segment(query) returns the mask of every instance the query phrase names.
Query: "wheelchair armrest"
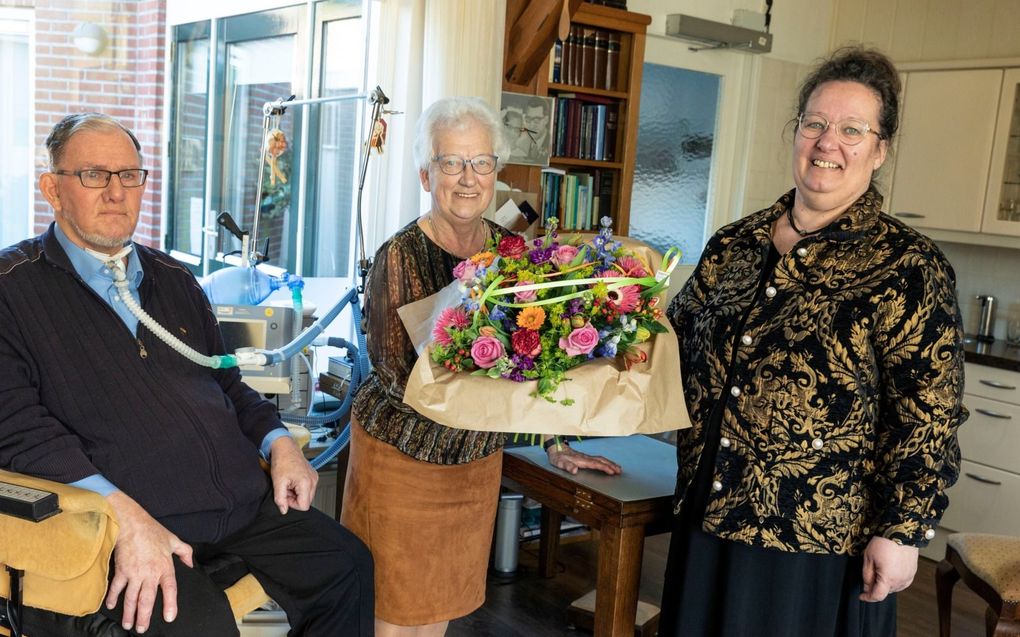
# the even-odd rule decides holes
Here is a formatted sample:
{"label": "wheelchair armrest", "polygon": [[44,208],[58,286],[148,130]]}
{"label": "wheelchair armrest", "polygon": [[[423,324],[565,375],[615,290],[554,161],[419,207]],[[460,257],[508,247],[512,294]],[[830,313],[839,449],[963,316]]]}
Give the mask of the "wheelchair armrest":
{"label": "wheelchair armrest", "polygon": [[[0,470],[0,481],[53,492],[58,495],[61,512],[40,522],[35,522],[12,516],[0,514],[0,564],[24,571],[23,602],[28,606],[78,616],[95,612],[100,606],[107,590],[110,562],[118,531],[118,525],[112,509],[105,498],[93,492],[38,478]],[[0,572],[0,597],[9,598],[9,580],[4,572]]]}

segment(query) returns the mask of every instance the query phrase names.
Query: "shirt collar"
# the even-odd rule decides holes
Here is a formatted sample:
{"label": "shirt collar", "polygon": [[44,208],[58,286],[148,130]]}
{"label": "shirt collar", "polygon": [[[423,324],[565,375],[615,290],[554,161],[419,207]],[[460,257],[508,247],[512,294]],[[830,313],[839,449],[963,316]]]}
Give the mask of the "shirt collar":
{"label": "shirt collar", "polygon": [[[82,279],[87,282],[96,279],[105,279],[112,282],[112,275],[103,263],[89,254],[82,248],[74,243],[61,228],[58,222],[54,226],[54,235],[66,254],[73,268]],[[132,251],[127,257],[127,266],[126,273],[127,279],[136,289],[142,280],[143,272],[138,256]]]}
{"label": "shirt collar", "polygon": [[[873,228],[878,221],[884,197],[872,186],[848,208],[845,214],[813,236],[834,241],[842,241],[858,239]],[[771,241],[771,228],[773,222],[793,206],[796,188],[785,193],[773,206],[755,213],[757,218],[744,227],[744,231],[761,237],[762,241]]]}

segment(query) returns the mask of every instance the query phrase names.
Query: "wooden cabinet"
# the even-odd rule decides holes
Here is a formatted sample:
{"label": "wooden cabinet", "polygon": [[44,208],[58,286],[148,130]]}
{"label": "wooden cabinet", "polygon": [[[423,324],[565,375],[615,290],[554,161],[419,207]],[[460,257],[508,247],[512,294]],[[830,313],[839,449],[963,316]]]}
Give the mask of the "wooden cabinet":
{"label": "wooden cabinet", "polygon": [[[608,87],[601,81],[573,81],[565,67],[561,66],[556,77],[551,70],[556,62],[555,47],[551,49],[536,75],[525,85],[503,80],[504,91],[553,97],[552,138],[553,155],[547,173],[560,176],[558,187],[555,178],[543,177],[543,167],[508,164],[500,174],[500,179],[516,188],[539,193],[539,212],[558,217],[561,227],[581,229],[584,224],[575,210],[585,201],[579,201],[579,191],[566,189],[567,175],[587,189],[587,204],[592,207],[589,224],[596,230],[600,212],[593,199],[598,196],[603,212],[613,219],[614,234],[624,235],[628,232],[631,194],[635,164],[640,91],[646,32],[651,17],[604,6],[583,3],[571,17],[571,28],[583,38],[587,35],[593,41],[575,47],[569,56],[591,56],[586,62],[592,70],[600,67],[614,69],[614,78]],[[507,35],[528,4],[524,0],[507,0]],[[614,59],[596,61],[596,47],[592,44],[597,36],[614,46],[606,49]],[[571,108],[575,111],[570,117],[571,130],[568,141],[566,114]],[[511,70],[504,68],[504,78],[511,76]],[[597,136],[601,152],[594,152]],[[615,129],[610,120],[615,116]]]}
{"label": "wooden cabinet", "polygon": [[970,417],[959,430],[959,439],[963,460],[958,481],[948,492],[950,501],[933,543],[921,553],[933,559],[940,559],[944,556],[945,538],[950,532],[976,532],[1015,535],[1020,527],[1020,509],[1015,505],[1020,498],[1020,373],[968,363],[964,372],[967,380],[964,403],[970,412]]}
{"label": "wooden cabinet", "polygon": [[1020,69],[1009,69],[1004,75],[997,119],[998,125],[996,130],[982,224],[982,231],[988,233],[1020,236]]}
{"label": "wooden cabinet", "polygon": [[893,215],[931,234],[934,238],[960,242],[1020,247],[1020,131],[1020,68],[971,68],[952,70],[913,70],[905,75],[901,133],[895,153],[895,170],[888,210]]}
{"label": "wooden cabinet", "polygon": [[901,132],[896,155],[895,179],[888,211],[893,215],[919,228],[980,232],[988,177],[988,162],[992,152],[1002,75],[1002,70],[973,70],[912,72],[907,74]]}

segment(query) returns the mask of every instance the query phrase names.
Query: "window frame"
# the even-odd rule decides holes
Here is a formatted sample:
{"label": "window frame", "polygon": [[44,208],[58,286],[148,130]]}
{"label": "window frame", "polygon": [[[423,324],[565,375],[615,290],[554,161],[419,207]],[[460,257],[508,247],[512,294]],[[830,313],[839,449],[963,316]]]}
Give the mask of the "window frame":
{"label": "window frame", "polygon": [[[187,201],[176,201],[180,150],[173,142],[166,145],[167,181],[164,189],[163,226],[164,248],[201,276],[221,267],[222,254],[209,244],[219,245],[219,240],[211,241],[207,229],[217,226],[215,220],[223,206],[223,180],[227,173],[225,128],[229,114],[225,113],[226,59],[228,47],[235,43],[284,35],[294,35],[293,92],[303,99],[320,98],[324,84],[326,32],[328,23],[337,20],[355,18],[360,20],[363,35],[367,18],[361,3],[353,0],[323,0],[315,3],[270,8],[254,13],[217,17],[180,24],[168,24],[168,46],[170,53],[167,68],[169,83],[166,104],[167,140],[174,140],[178,133],[181,83],[177,67],[182,43],[204,35],[209,38],[206,101],[206,132],[202,227],[200,245],[178,245],[177,224],[188,216]],[[291,176],[293,181],[285,235],[289,252],[288,263],[279,262],[279,250],[273,250],[270,263],[298,274],[306,272],[316,274],[319,265],[315,248],[315,203],[320,180],[320,153],[317,142],[321,126],[322,105],[313,104],[289,108],[284,115],[293,131]],[[358,99],[353,154],[357,158],[363,135],[361,124],[365,110]],[[343,255],[345,270],[337,276],[354,278],[353,245]],[[354,238],[354,200],[353,196],[346,222],[351,230],[340,235]],[[363,85],[356,87],[356,93],[364,93],[364,59],[358,77]],[[263,219],[257,241],[264,243]],[[254,202],[244,202],[245,207],[254,207]]]}

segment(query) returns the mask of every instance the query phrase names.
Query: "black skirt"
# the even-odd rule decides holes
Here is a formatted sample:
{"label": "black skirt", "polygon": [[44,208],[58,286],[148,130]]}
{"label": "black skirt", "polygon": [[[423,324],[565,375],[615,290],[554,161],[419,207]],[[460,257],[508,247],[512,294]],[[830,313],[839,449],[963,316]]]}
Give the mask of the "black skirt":
{"label": "black skirt", "polygon": [[[660,637],[887,637],[896,635],[896,604],[894,593],[879,603],[859,601],[863,585],[863,558],[859,556],[796,553],[758,547],[723,539],[700,530],[712,480],[713,462],[719,447],[723,409],[721,400],[714,408],[705,431],[705,445],[697,471],[686,493],[680,515],[675,518],[665,574],[659,633]],[[766,272],[773,268],[780,257],[773,247],[766,261]],[[729,395],[729,387],[725,387],[721,395]]]}
{"label": "black skirt", "polygon": [[862,557],[855,556],[794,553],[756,547],[719,538],[694,527],[678,515],[674,528],[667,562],[659,631],[659,637],[887,637],[896,635],[896,606],[894,593],[879,603],[863,602],[857,599],[862,590]]}

